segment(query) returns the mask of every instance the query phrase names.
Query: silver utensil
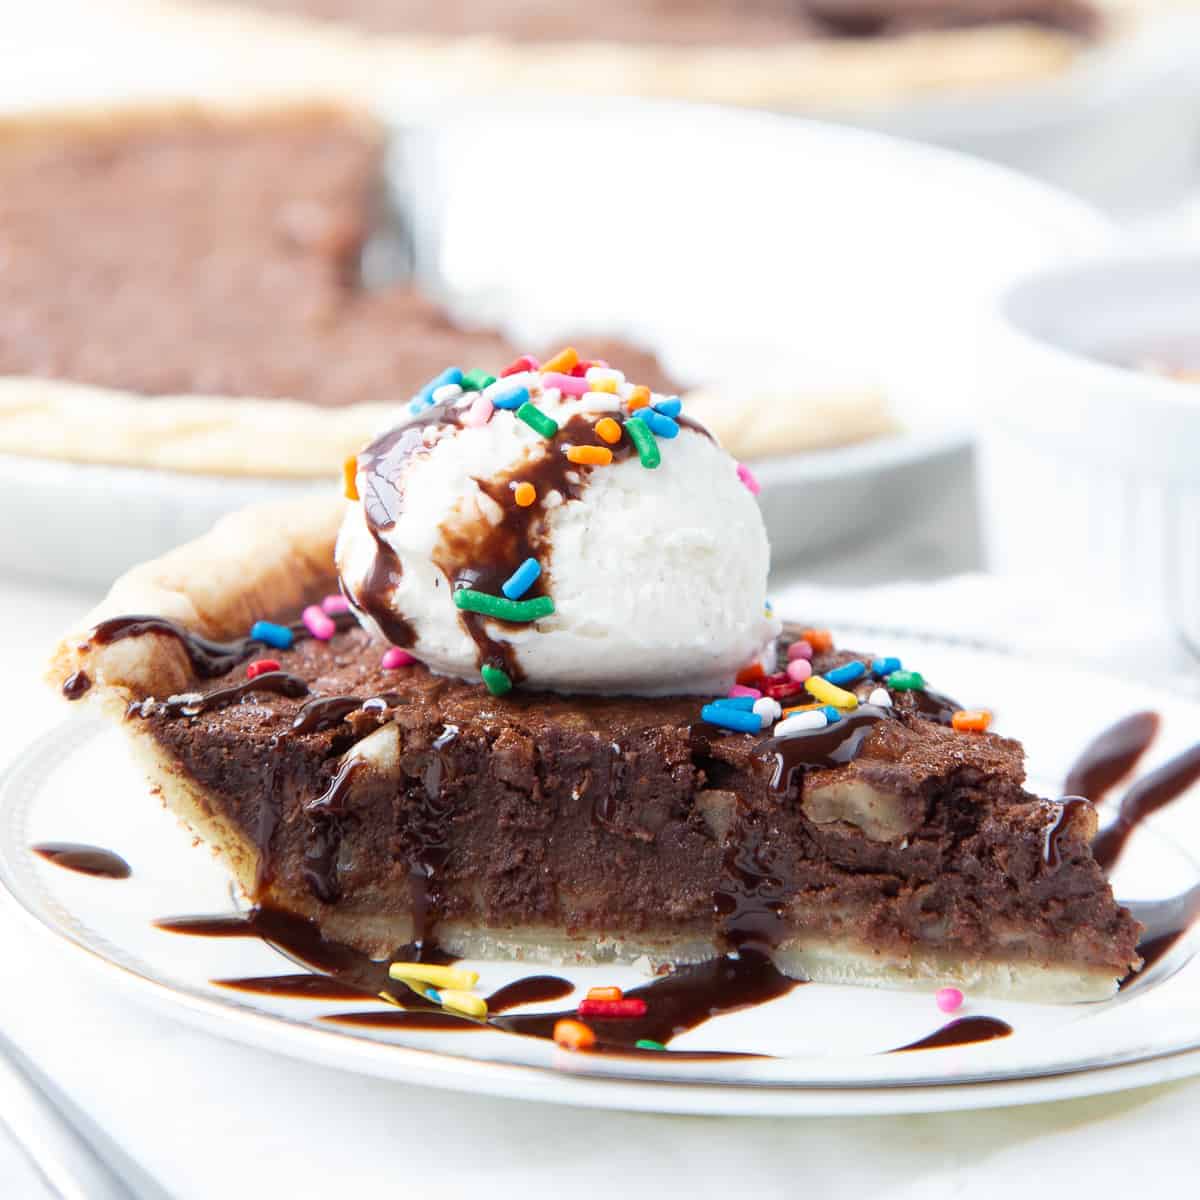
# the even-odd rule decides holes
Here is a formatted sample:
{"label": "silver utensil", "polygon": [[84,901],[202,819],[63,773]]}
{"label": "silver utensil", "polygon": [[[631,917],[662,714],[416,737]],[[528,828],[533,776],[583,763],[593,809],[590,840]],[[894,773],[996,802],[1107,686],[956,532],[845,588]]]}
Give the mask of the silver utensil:
{"label": "silver utensil", "polygon": [[38,1169],[51,1189],[64,1200],[169,1200],[169,1195],[74,1103],[8,1038],[0,1033],[0,1119]]}

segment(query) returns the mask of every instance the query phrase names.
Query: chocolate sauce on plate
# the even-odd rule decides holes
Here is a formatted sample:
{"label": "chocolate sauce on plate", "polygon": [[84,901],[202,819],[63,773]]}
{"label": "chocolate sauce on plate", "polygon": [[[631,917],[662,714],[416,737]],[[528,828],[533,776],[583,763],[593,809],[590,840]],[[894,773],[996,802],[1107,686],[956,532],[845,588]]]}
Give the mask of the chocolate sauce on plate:
{"label": "chocolate sauce on plate", "polygon": [[1139,712],[1123,718],[1097,736],[1082,752],[1068,772],[1064,787],[1065,794],[1086,798],[1098,805],[1114,785],[1132,772],[1153,741],[1160,727],[1160,717],[1154,712]]}
{"label": "chocolate sauce on plate", "polygon": [[985,1016],[970,1016],[951,1021],[932,1034],[888,1052],[893,1054],[974,1044],[1011,1036],[1014,1028],[1002,1020]]}
{"label": "chocolate sauce on plate", "polygon": [[32,852],[58,866],[80,873],[108,879],[126,879],[132,874],[129,864],[114,852],[98,847],[84,844],[65,842],[48,842],[31,846]]}

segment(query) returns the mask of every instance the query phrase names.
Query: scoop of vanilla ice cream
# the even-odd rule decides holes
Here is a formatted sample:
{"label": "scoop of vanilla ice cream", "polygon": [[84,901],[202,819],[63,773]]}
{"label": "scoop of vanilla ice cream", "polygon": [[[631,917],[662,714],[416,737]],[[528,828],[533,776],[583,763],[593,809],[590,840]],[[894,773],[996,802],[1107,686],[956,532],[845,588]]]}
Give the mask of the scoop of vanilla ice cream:
{"label": "scoop of vanilla ice cream", "polygon": [[[485,654],[453,597],[455,586],[472,586],[476,567],[490,567],[492,580],[506,578],[522,562],[474,563],[482,547],[512,546],[507,530],[518,525],[530,538],[542,570],[536,591],[553,599],[553,614],[522,625],[478,617],[485,639],[502,644],[509,665],[525,687],[563,692],[652,695],[725,693],[743,666],[761,656],[780,630],[764,606],[770,548],[758,507],[730,456],[703,432],[682,424],[677,437],[657,439],[662,462],[652,470],[643,465],[624,432],[611,465],[573,465],[546,457],[565,455],[573,432],[587,431],[592,444],[604,445],[590,430],[606,415],[621,424],[631,416],[618,394],[563,395],[534,373],[493,384],[487,394],[500,397],[513,386],[529,386],[536,408],[559,425],[560,434],[547,439],[510,410],[497,408],[484,424],[462,424],[478,397],[471,392],[413,416],[358,457],[357,489],[362,499],[350,504],[338,539],[337,564],[344,588],[364,624],[383,638],[385,629],[403,629],[410,652],[435,672],[477,680]],[[520,513],[509,496],[525,474],[543,484],[535,503]]]}

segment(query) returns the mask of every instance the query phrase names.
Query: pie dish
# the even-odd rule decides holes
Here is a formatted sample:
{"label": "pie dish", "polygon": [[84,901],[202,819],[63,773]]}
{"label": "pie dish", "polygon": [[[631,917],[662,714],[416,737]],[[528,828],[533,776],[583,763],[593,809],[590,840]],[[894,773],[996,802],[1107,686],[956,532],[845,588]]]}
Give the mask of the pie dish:
{"label": "pie dish", "polygon": [[498,379],[443,372],[418,393],[411,415],[348,463],[345,501],[325,495],[230,516],[204,538],[130,572],[55,653],[49,676],[68,698],[97,705],[122,725],[165,804],[223,856],[253,902],[315,922],[324,936],[379,954],[396,948],[579,962],[644,960],[657,970],[732,956],[765,956],[792,977],[901,986],[951,984],[1016,998],[1061,1001],[1105,998],[1137,964],[1138,923],[1117,903],[1089,848],[1097,818],[1088,801],[1047,802],[1025,792],[1020,745],[987,731],[987,714],[965,712],[895,660],[838,651],[822,631],[783,629],[762,601],[767,549],[749,478],[674,401],[633,386],[607,366],[568,376],[576,356],[567,351],[542,367],[520,360]]}
{"label": "pie dish", "polygon": [[[0,254],[0,454],[219,475],[311,479],[354,451],[409,398],[395,393],[395,379],[427,377],[447,361],[507,360],[516,350],[498,330],[466,328],[407,283],[365,287],[359,265],[380,211],[382,128],[371,118],[336,103],[243,102],[0,116]],[[825,397],[790,394],[769,419],[779,453],[849,443],[890,431],[893,423],[878,392]],[[585,343],[595,358],[618,356],[652,385],[667,389],[670,379],[649,353],[623,342],[591,336]],[[744,419],[734,424],[752,438],[757,423]]]}
{"label": "pie dish", "polygon": [[875,4],[844,0],[739,5],[729,0],[693,0],[685,4],[615,4],[583,7],[542,4],[504,5],[485,0],[457,6],[357,0],[192,0],[191,9],[218,23],[304,44],[332,38],[343,52],[355,45],[366,60],[391,64],[407,78],[456,93],[504,90],[634,94],[820,112],[859,112],[937,93],[1012,87],[1059,73],[1092,45],[1125,27],[1132,4],[1078,0],[903,0]]}

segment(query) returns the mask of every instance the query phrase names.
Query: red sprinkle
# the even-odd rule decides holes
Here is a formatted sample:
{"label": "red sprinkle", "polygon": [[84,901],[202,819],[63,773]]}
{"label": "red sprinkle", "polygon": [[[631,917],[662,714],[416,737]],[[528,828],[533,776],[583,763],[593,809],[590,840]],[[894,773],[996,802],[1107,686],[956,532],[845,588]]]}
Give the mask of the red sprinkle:
{"label": "red sprinkle", "polygon": [[530,355],[521,355],[501,371],[499,376],[504,377],[528,371],[535,371],[539,369],[539,361]]}
{"label": "red sprinkle", "polygon": [[588,370],[593,367],[608,368],[608,363],[601,360],[581,360],[572,368],[569,374],[576,377],[585,377]]}
{"label": "red sprinkle", "polygon": [[601,1000],[585,999],[579,1003],[577,1011],[579,1016],[588,1017],[623,1018],[635,1018],[645,1015],[647,1009],[646,1000],[636,997],[617,1000]]}
{"label": "red sprinkle", "polygon": [[253,679],[262,674],[280,670],[280,663],[273,659],[265,658],[250,662],[246,668],[246,675],[248,679]]}
{"label": "red sprinkle", "polygon": [[804,691],[803,686],[788,679],[787,683],[770,684],[765,687],[765,695],[769,698],[777,700],[784,700]]}
{"label": "red sprinkle", "polygon": [[744,686],[759,687],[766,676],[766,672],[760,663],[754,662],[737,673],[736,680],[737,684]]}

